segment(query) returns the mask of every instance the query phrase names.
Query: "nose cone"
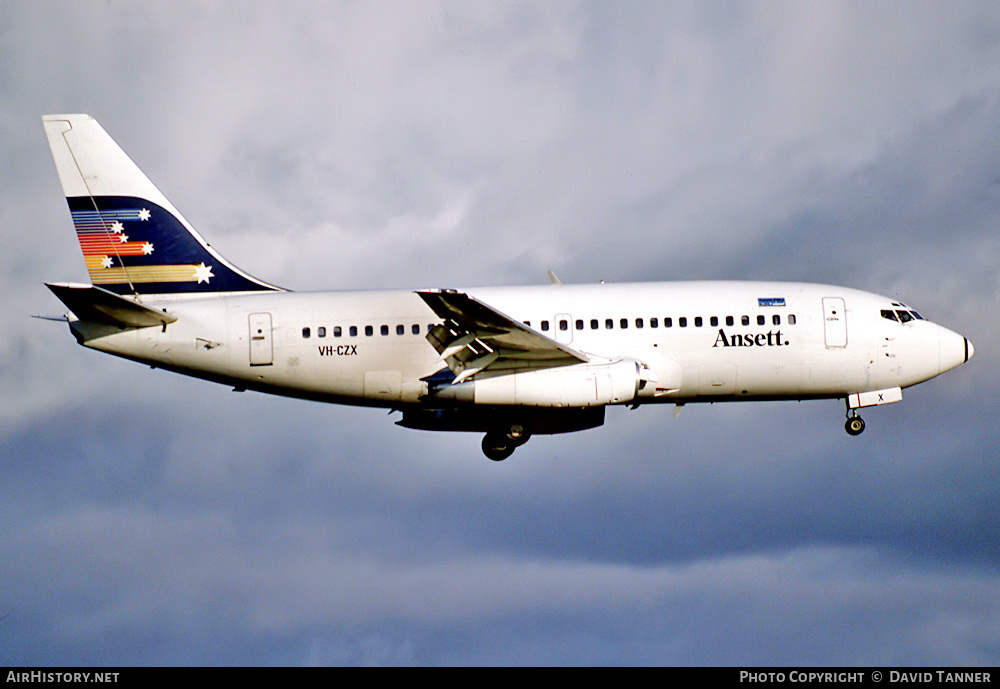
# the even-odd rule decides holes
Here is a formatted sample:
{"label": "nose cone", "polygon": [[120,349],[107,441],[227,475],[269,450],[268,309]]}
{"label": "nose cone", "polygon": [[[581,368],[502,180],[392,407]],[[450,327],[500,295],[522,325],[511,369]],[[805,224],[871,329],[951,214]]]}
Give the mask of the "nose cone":
{"label": "nose cone", "polygon": [[966,362],[974,355],[974,347],[968,339],[958,333],[942,328],[940,338],[940,372],[945,372]]}

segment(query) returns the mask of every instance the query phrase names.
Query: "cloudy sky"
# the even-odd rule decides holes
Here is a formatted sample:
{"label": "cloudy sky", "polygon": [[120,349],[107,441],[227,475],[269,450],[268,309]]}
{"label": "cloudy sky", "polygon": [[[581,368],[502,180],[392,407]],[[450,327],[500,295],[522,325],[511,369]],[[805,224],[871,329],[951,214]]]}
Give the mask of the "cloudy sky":
{"label": "cloudy sky", "polygon": [[[997,664],[1000,660],[1000,585],[997,328],[1000,196],[1000,7],[994,2],[647,2],[46,2],[16,0],[0,5],[0,451],[0,664]],[[195,226],[231,261],[270,282],[302,290],[544,283],[550,268],[566,282],[736,278],[823,281],[895,296],[976,343],[976,358],[969,365],[906,392],[903,403],[866,412],[868,430],[858,439],[844,434],[842,401],[737,405],[609,411],[606,426],[576,435],[536,438],[504,464],[484,460],[477,435],[424,433],[394,427],[396,415],[265,397],[145,368],[78,347],[63,326],[28,317],[63,312],[42,281],[87,279],[40,122],[50,112],[89,112],[100,121]]]}

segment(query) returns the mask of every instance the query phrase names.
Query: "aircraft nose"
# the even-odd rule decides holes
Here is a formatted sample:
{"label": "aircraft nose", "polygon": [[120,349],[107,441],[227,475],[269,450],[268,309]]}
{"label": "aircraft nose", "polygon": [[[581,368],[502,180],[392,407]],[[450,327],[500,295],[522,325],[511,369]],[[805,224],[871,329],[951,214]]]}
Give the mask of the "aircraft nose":
{"label": "aircraft nose", "polygon": [[974,348],[971,342],[966,337],[942,327],[940,337],[940,373],[956,367],[968,361],[974,355]]}

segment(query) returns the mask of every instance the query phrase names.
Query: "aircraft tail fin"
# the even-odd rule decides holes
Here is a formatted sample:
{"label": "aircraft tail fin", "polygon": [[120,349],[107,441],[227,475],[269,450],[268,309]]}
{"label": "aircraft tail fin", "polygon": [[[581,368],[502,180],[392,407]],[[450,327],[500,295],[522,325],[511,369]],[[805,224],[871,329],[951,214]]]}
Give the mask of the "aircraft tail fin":
{"label": "aircraft tail fin", "polygon": [[228,262],[213,250],[94,119],[86,114],[44,115],[43,123],[92,283],[115,294],[153,294],[252,291],[267,291],[281,289],[250,276]]}

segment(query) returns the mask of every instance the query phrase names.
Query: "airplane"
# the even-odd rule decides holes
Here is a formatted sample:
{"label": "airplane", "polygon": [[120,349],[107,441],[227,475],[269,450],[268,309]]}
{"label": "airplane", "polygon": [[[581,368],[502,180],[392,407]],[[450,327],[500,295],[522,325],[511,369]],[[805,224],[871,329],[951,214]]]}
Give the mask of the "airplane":
{"label": "airplane", "polygon": [[856,410],[901,401],[903,390],[968,362],[975,350],[968,338],[929,321],[898,300],[846,287],[788,282],[702,281],[625,284],[564,285],[550,272],[550,285],[320,292],[294,292],[257,279],[227,261],[191,226],[95,120],[87,114],[44,115],[43,122],[91,283],[45,283],[69,310],[63,319],[80,345],[152,366],[245,390],[332,403],[387,408],[403,414],[396,424],[413,430],[483,432],[482,451],[491,461],[504,460],[534,435],[569,433],[602,426],[608,405],[675,404],[675,414],[689,403],[827,399],[845,399],[847,433],[858,436],[866,426]]}

